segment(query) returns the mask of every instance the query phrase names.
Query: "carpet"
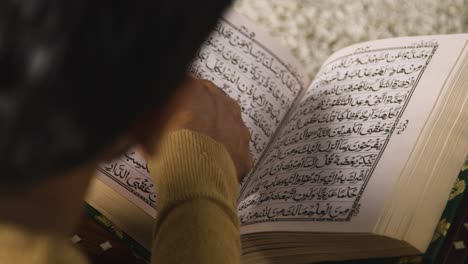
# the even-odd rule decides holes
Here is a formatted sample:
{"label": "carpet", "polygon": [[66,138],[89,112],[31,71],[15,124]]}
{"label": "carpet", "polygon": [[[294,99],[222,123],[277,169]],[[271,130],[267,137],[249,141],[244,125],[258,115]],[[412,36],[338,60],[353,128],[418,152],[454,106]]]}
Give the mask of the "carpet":
{"label": "carpet", "polygon": [[262,26],[284,46],[292,51],[295,56],[305,67],[307,73],[312,79],[325,59],[335,51],[349,45],[364,41],[402,36],[462,33],[468,33],[468,0],[237,0],[233,6],[236,10]]}

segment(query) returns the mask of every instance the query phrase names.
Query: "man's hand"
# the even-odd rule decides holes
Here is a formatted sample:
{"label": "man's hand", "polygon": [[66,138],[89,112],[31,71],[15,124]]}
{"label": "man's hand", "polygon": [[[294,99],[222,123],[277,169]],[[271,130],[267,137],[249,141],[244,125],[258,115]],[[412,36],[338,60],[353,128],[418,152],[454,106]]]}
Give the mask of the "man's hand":
{"label": "man's hand", "polygon": [[[195,79],[189,76],[181,85],[178,89],[177,95],[169,111],[172,116],[167,125],[167,130],[170,131],[185,129],[191,130],[208,136],[225,146],[233,161],[237,170],[239,181],[250,171],[253,161],[249,148],[250,134],[241,117],[241,113],[240,108],[236,101],[227,96],[224,92],[210,81]],[[157,141],[151,143],[153,149],[157,148]]]}

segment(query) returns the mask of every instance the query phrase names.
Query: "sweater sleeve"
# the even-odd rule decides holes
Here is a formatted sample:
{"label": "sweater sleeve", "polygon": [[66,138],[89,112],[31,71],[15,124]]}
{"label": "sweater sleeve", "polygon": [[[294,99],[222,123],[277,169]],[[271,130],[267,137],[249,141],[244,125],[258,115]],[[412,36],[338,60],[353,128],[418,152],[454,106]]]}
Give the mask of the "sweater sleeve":
{"label": "sweater sleeve", "polygon": [[158,216],[153,234],[152,263],[222,263],[233,264],[240,263],[241,248],[240,243],[239,223],[237,217],[236,202],[239,190],[234,164],[225,148],[220,144],[208,137],[198,133],[186,130],[180,130],[169,134],[163,141],[160,148],[158,157],[151,159],[149,163],[157,189]]}

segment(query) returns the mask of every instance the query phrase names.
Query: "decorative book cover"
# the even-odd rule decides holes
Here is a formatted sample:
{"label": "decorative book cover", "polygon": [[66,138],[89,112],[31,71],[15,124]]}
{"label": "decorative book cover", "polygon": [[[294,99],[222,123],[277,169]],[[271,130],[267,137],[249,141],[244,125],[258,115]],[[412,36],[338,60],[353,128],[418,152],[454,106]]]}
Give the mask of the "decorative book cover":
{"label": "decorative book cover", "polygon": [[[445,209],[441,217],[437,228],[434,233],[432,241],[428,249],[424,255],[403,257],[397,257],[378,259],[354,260],[350,261],[330,262],[326,262],[326,264],[410,264],[431,264],[435,263],[437,257],[444,243],[448,231],[457,213],[458,208],[466,189],[466,182],[468,179],[468,159],[467,159],[454,185]],[[148,250],[141,245],[124,232],[117,227],[108,219],[88,204],[85,204],[84,208],[86,213],[91,217],[99,224],[111,233],[126,243],[135,254],[149,261],[151,254]]]}
{"label": "decorative book cover", "polygon": [[85,202],[84,209],[85,213],[89,215],[93,220],[108,231],[113,235],[119,239],[121,239],[124,243],[128,245],[131,251],[136,255],[148,261],[150,260],[151,253],[144,247],[127,234],[117,227],[107,218],[98,211],[91,206]]}

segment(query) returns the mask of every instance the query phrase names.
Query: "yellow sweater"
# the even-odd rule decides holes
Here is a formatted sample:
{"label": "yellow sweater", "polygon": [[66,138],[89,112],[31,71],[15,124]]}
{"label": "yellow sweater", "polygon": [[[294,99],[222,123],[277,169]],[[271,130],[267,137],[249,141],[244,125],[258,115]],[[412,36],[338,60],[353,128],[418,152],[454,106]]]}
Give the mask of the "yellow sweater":
{"label": "yellow sweater", "polygon": [[[160,158],[149,161],[150,170],[158,173],[154,178],[158,194],[158,216],[153,235],[152,263],[240,263],[240,248],[239,225],[236,213],[236,201],[238,193],[238,186],[235,168],[229,155],[223,146],[210,138],[200,134],[186,130],[170,133],[163,141],[160,150]],[[79,250],[72,245],[67,238],[53,236],[49,234],[32,233],[22,228],[0,224],[0,263],[54,264],[59,263],[81,264],[88,263],[86,259]]]}

